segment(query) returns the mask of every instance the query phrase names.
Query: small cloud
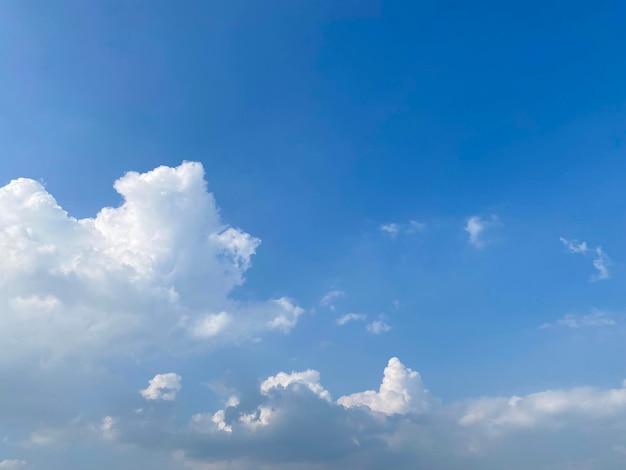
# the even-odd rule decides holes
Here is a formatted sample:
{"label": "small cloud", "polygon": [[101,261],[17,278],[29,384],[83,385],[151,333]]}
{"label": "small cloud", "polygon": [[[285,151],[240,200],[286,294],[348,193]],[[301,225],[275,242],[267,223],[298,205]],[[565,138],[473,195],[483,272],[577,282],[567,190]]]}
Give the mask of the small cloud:
{"label": "small cloud", "polygon": [[481,249],[485,246],[484,233],[487,229],[497,223],[497,218],[493,215],[490,220],[486,220],[478,216],[471,216],[467,221],[464,229],[469,235],[468,243],[477,249]]}
{"label": "small cloud", "polygon": [[617,324],[613,316],[600,310],[594,309],[591,314],[583,315],[578,315],[568,314],[559,319],[554,323],[544,323],[539,327],[542,329],[559,326],[574,329],[593,327],[613,326]]}
{"label": "small cloud", "polygon": [[385,233],[389,235],[389,236],[393,238],[394,237],[399,233],[400,229],[399,225],[395,223],[391,223],[389,224],[382,224],[379,228],[380,231]]}
{"label": "small cloud", "polygon": [[398,234],[403,233],[408,234],[412,234],[416,233],[425,229],[426,224],[413,220],[411,220],[407,223],[393,223],[383,224],[379,226],[379,230],[391,238],[395,238]]}
{"label": "small cloud", "polygon": [[590,279],[593,281],[605,280],[610,279],[610,273],[608,267],[611,263],[610,259],[602,249],[601,247],[597,247],[595,251],[597,256],[593,261],[593,267],[599,272],[595,275]]}
{"label": "small cloud", "polygon": [[392,301],[392,305],[395,310],[399,310],[401,305],[399,301],[396,299]]}
{"label": "small cloud", "polygon": [[612,263],[608,255],[604,251],[601,246],[598,246],[591,251],[585,241],[580,242],[575,239],[567,239],[560,236],[560,240],[565,246],[570,253],[586,255],[593,253],[597,256],[593,260],[593,266],[598,272],[590,277],[590,281],[594,282],[595,281],[608,280],[611,276],[609,269],[609,267]]}
{"label": "small cloud", "polygon": [[139,392],[146,400],[158,400],[173,401],[182,387],[181,384],[181,376],[174,373],[168,373],[164,374],[157,374],[154,378],[149,381],[149,386]]}
{"label": "small cloud", "polygon": [[346,292],[341,290],[333,290],[324,295],[320,300],[320,305],[323,307],[327,307],[333,310],[335,309],[334,305],[335,301],[341,298],[346,296]]}
{"label": "small cloud", "polygon": [[579,243],[578,240],[574,239],[570,240],[560,237],[560,240],[566,247],[571,253],[583,253],[581,254],[587,253],[588,249],[587,243],[583,241]]}
{"label": "small cloud", "polygon": [[336,320],[337,325],[338,325],[342,326],[351,321],[365,321],[366,319],[366,315],[362,314],[350,313],[343,315]]}
{"label": "small cloud", "polygon": [[26,464],[26,461],[22,460],[10,459],[0,460],[0,469],[3,470],[15,470],[25,468]]}
{"label": "small cloud", "polygon": [[392,328],[392,327],[382,320],[377,320],[370,323],[366,326],[367,331],[373,334],[377,335],[383,333],[389,332]]}

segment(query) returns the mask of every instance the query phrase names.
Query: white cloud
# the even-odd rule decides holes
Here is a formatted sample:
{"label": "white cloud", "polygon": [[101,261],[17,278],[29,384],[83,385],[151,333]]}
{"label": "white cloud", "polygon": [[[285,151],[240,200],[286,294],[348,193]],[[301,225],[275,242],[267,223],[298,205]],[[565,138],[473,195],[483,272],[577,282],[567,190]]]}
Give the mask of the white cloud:
{"label": "white cloud", "polygon": [[[612,326],[617,324],[612,315],[602,311],[594,309],[591,314],[583,315],[578,315],[568,314],[557,320],[556,325],[563,326],[569,328],[576,329],[588,327],[593,327]],[[547,323],[541,325],[541,328],[546,328],[554,325]]]}
{"label": "white cloud", "polygon": [[378,392],[371,390],[341,397],[336,402],[344,407],[349,408],[364,406],[375,412],[380,412],[388,415],[397,414],[404,414],[412,412],[421,412],[427,409],[430,401],[428,392],[424,387],[419,373],[408,368],[401,363],[397,357],[389,360],[387,366],[384,370],[384,376]]}
{"label": "white cloud", "polygon": [[601,247],[597,247],[595,251],[597,256],[593,261],[593,266],[598,272],[595,276],[591,276],[593,281],[606,280],[611,278],[610,273],[608,267],[611,263],[610,259],[602,249]]}
{"label": "white cloud", "polygon": [[267,395],[271,390],[278,389],[285,389],[294,384],[299,385],[303,385],[316,395],[326,400],[330,400],[331,398],[329,392],[322,387],[320,383],[320,375],[318,371],[310,369],[302,372],[293,372],[289,374],[284,372],[281,372],[274,376],[269,377],[260,385],[260,390],[262,394]]}
{"label": "white cloud", "polygon": [[[0,318],[0,361],[10,361],[21,355],[63,357],[72,354],[118,354],[135,353],[149,344],[164,348],[201,347],[227,341],[255,338],[260,334],[274,330],[288,332],[296,323],[303,310],[287,298],[245,303],[232,300],[229,293],[241,283],[261,240],[223,223],[213,195],[207,191],[201,164],[187,162],[175,168],[163,167],[142,174],[131,172],[116,181],[114,187],[125,198],[119,207],[102,209],[95,218],[76,219],[66,213],[39,182],[23,178],[14,180],[0,189],[0,307],[4,313]],[[191,347],[188,340],[196,338],[196,345]]]}
{"label": "white cloud", "polygon": [[331,290],[320,299],[320,305],[324,307],[329,307],[331,310],[335,309],[334,305],[335,301],[341,298],[346,296],[346,292],[341,290]]}
{"label": "white cloud", "polygon": [[468,242],[477,249],[481,249],[485,246],[484,233],[487,229],[496,223],[496,219],[493,215],[490,221],[485,220],[478,216],[471,216],[467,221],[464,230],[468,233],[469,237]]}
{"label": "white cloud", "polygon": [[175,373],[166,373],[164,374],[158,374],[154,376],[154,378],[149,381],[149,386],[145,389],[139,391],[141,395],[148,400],[162,400],[171,401],[175,399],[177,394],[181,388],[181,377]]}
{"label": "white cloud", "polygon": [[530,394],[524,397],[515,396],[508,398],[486,398],[475,400],[471,403],[463,416],[458,420],[461,425],[480,425],[485,426],[492,430],[507,431],[544,425],[557,425],[571,419],[590,418],[595,419],[614,416],[617,412],[623,413],[626,409],[626,388],[614,389],[603,391],[588,387],[566,390],[551,390]]}
{"label": "white cloud", "polygon": [[22,460],[10,459],[0,460],[0,469],[5,470],[15,470],[23,468],[26,466],[26,461]]}
{"label": "white cloud", "polygon": [[343,326],[344,325],[349,322],[354,321],[365,321],[367,317],[363,314],[350,313],[340,316],[336,321],[337,325]]}
{"label": "white cloud", "polygon": [[232,317],[226,312],[221,312],[218,314],[214,314],[208,315],[203,318],[199,319],[193,329],[193,333],[197,336],[202,337],[210,337],[215,336],[223,332],[232,321]]}
{"label": "white cloud", "polygon": [[385,233],[392,237],[396,236],[400,230],[400,226],[398,224],[394,223],[390,223],[388,224],[382,224],[379,228],[380,231]]}
{"label": "white cloud", "polygon": [[407,223],[392,223],[382,224],[379,226],[379,230],[390,237],[395,238],[398,234],[402,233],[409,234],[413,234],[422,231],[426,226],[426,224],[413,220],[411,220]]}
{"label": "white cloud", "polygon": [[[611,261],[607,254],[604,251],[601,246],[599,246],[593,249],[595,256],[593,260],[593,266],[598,272],[590,277],[590,281],[598,281],[610,279],[611,275],[610,276],[609,266],[611,265]],[[569,240],[562,237],[560,239],[570,253],[586,255],[591,253],[586,242],[578,242],[578,240]]]}
{"label": "white cloud", "polygon": [[366,325],[367,332],[378,335],[379,334],[388,332],[393,328],[382,320],[376,320]]}
{"label": "white cloud", "polygon": [[573,253],[585,253],[589,250],[586,242],[580,242],[577,240],[570,240],[560,237],[560,241],[565,245],[568,250]]}

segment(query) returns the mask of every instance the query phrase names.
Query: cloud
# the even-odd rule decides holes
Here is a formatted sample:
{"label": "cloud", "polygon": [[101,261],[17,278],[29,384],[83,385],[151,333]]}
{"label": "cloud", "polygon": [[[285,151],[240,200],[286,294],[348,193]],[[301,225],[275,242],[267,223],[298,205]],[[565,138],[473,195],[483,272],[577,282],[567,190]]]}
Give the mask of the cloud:
{"label": "cloud", "polygon": [[398,234],[402,233],[409,234],[413,234],[422,231],[426,226],[426,224],[413,220],[411,220],[407,223],[392,223],[382,224],[379,226],[379,230],[391,238],[395,238]]}
{"label": "cloud", "polygon": [[282,372],[274,376],[268,378],[260,385],[260,390],[263,395],[268,395],[272,390],[279,389],[285,389],[294,384],[298,385],[302,385],[306,387],[312,392],[319,397],[330,401],[331,398],[329,392],[324,389],[320,384],[320,376],[318,371],[310,370],[311,369],[301,372],[293,372],[289,374]]}
{"label": "cloud", "polygon": [[373,334],[377,335],[383,333],[389,332],[393,328],[382,320],[376,320],[366,325],[367,331]]}
{"label": "cloud", "polygon": [[588,417],[594,419],[606,417],[613,417],[615,413],[623,413],[626,409],[626,388],[612,389],[604,391],[595,389],[591,387],[582,387],[569,390],[551,390],[530,394],[524,397],[515,396],[508,398],[487,398],[475,400],[471,403],[463,416],[458,420],[461,425],[480,425],[499,432],[504,432],[546,425],[552,426],[572,420]]}
{"label": "cloud", "polygon": [[400,230],[400,226],[398,224],[394,223],[390,223],[388,224],[382,224],[379,228],[380,231],[387,234],[391,237],[393,238],[394,237],[398,234]]}
{"label": "cloud", "polygon": [[175,373],[168,373],[164,374],[158,374],[154,376],[154,378],[149,381],[149,385],[146,389],[140,390],[140,394],[147,400],[158,400],[173,401],[182,387],[181,384],[181,377]]}
{"label": "cloud", "polygon": [[583,253],[581,254],[587,253],[588,249],[587,243],[583,241],[584,242],[578,242],[578,240],[568,240],[560,236],[560,241],[564,244],[569,251],[573,253]]}
{"label": "cloud", "polygon": [[263,333],[274,331],[289,332],[304,311],[287,297],[265,301],[238,302],[229,298],[233,289],[241,284],[261,240],[223,223],[213,195],[207,191],[202,165],[188,162],[175,168],[163,167],[144,173],[130,172],[115,182],[114,187],[123,196],[123,203],[117,208],[105,207],[94,218],[76,219],[63,210],[39,182],[23,178],[14,180],[0,189],[0,296],[0,362],[26,355],[54,358],[77,354],[116,354],[135,353],[150,344],[165,348],[199,348],[254,338]]}
{"label": "cloud", "polygon": [[14,470],[21,469],[26,467],[26,461],[22,460],[14,460],[6,459],[0,461],[0,469],[3,470]]}
{"label": "cloud", "polygon": [[599,272],[591,278],[593,281],[606,280],[611,278],[610,273],[608,268],[611,264],[611,260],[602,249],[601,247],[597,247],[595,251],[597,256],[593,261],[593,267]]}
{"label": "cloud", "polygon": [[573,329],[592,327],[615,326],[617,323],[611,314],[595,309],[589,314],[580,316],[578,315],[568,314],[557,320],[555,324],[545,323],[541,325],[541,328],[547,328],[553,326],[561,326]]}
{"label": "cloud", "polygon": [[[590,281],[598,281],[610,279],[611,275],[608,267],[612,264],[610,259],[601,246],[599,246],[593,249],[595,256],[593,260],[593,266],[598,272],[590,277]],[[570,240],[560,237],[560,240],[565,246],[570,253],[586,255],[591,253],[585,241],[581,242],[574,239]]]}
{"label": "cloud", "polygon": [[468,243],[478,249],[482,249],[485,245],[484,234],[487,229],[497,224],[497,218],[493,215],[490,220],[486,220],[478,216],[471,216],[467,221],[464,230],[469,234]]}
{"label": "cloud", "polygon": [[428,408],[429,399],[428,392],[423,386],[419,373],[404,366],[396,357],[390,359],[387,366],[384,370],[384,376],[378,392],[371,390],[338,398],[337,403],[347,408],[362,406],[366,407],[373,411],[389,415],[396,414],[405,414],[411,412],[421,412]]}
{"label": "cloud", "polygon": [[99,440],[113,455],[116,449],[125,448],[124,456],[128,459],[130,451],[159,455],[166,469],[168,451],[172,457],[171,463],[199,469],[238,469],[259,468],[337,470],[345,468],[361,468],[371,470],[382,468],[445,470],[523,470],[530,468],[545,470],[583,468],[622,469],[624,464],[626,404],[626,387],[603,389],[588,387],[541,391],[524,395],[484,397],[443,404],[427,391],[418,372],[406,367],[396,358],[391,358],[385,368],[380,389],[354,393],[333,401],[330,392],[321,384],[319,371],[280,372],[260,382],[256,392],[243,391],[243,399],[228,399],[225,408],[210,412],[193,414],[187,422],[177,412],[177,408],[169,408],[167,416],[133,412],[112,418],[113,438]]}
{"label": "cloud", "polygon": [[363,314],[350,313],[340,316],[336,321],[337,325],[342,326],[352,321],[365,321],[367,317]]}
{"label": "cloud", "polygon": [[328,307],[332,310],[336,309],[334,308],[334,302],[339,299],[346,296],[346,292],[341,290],[332,290],[322,297],[320,301],[320,305],[324,307]]}

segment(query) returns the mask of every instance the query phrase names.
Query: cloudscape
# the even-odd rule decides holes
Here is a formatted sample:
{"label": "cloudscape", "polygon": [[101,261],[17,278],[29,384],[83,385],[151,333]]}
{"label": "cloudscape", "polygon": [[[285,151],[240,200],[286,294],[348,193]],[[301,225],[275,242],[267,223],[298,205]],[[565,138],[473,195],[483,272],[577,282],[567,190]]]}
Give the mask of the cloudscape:
{"label": "cloudscape", "polygon": [[330,1],[128,2],[113,0],[48,4],[8,0],[0,10],[0,52],[6,73],[0,77],[2,155],[0,159],[0,470],[135,469],[176,470],[325,469],[526,470],[617,470],[626,467],[626,302],[623,295],[626,221],[624,214],[626,62],[620,59],[625,7],[611,3],[470,5],[465,2]]}

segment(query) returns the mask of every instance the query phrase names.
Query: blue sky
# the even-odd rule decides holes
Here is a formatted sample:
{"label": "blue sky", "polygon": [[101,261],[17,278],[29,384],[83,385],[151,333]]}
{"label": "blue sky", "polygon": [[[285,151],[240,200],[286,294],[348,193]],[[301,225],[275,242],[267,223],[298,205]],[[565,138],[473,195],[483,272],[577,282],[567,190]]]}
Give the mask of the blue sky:
{"label": "blue sky", "polygon": [[177,469],[316,468],[461,468],[618,469],[626,464],[626,424],[624,278],[626,101],[625,6],[618,2],[442,2],[273,0],[266,2],[66,1],[47,4],[6,0],[0,8],[0,140],[0,310],[0,469],[134,468]]}

